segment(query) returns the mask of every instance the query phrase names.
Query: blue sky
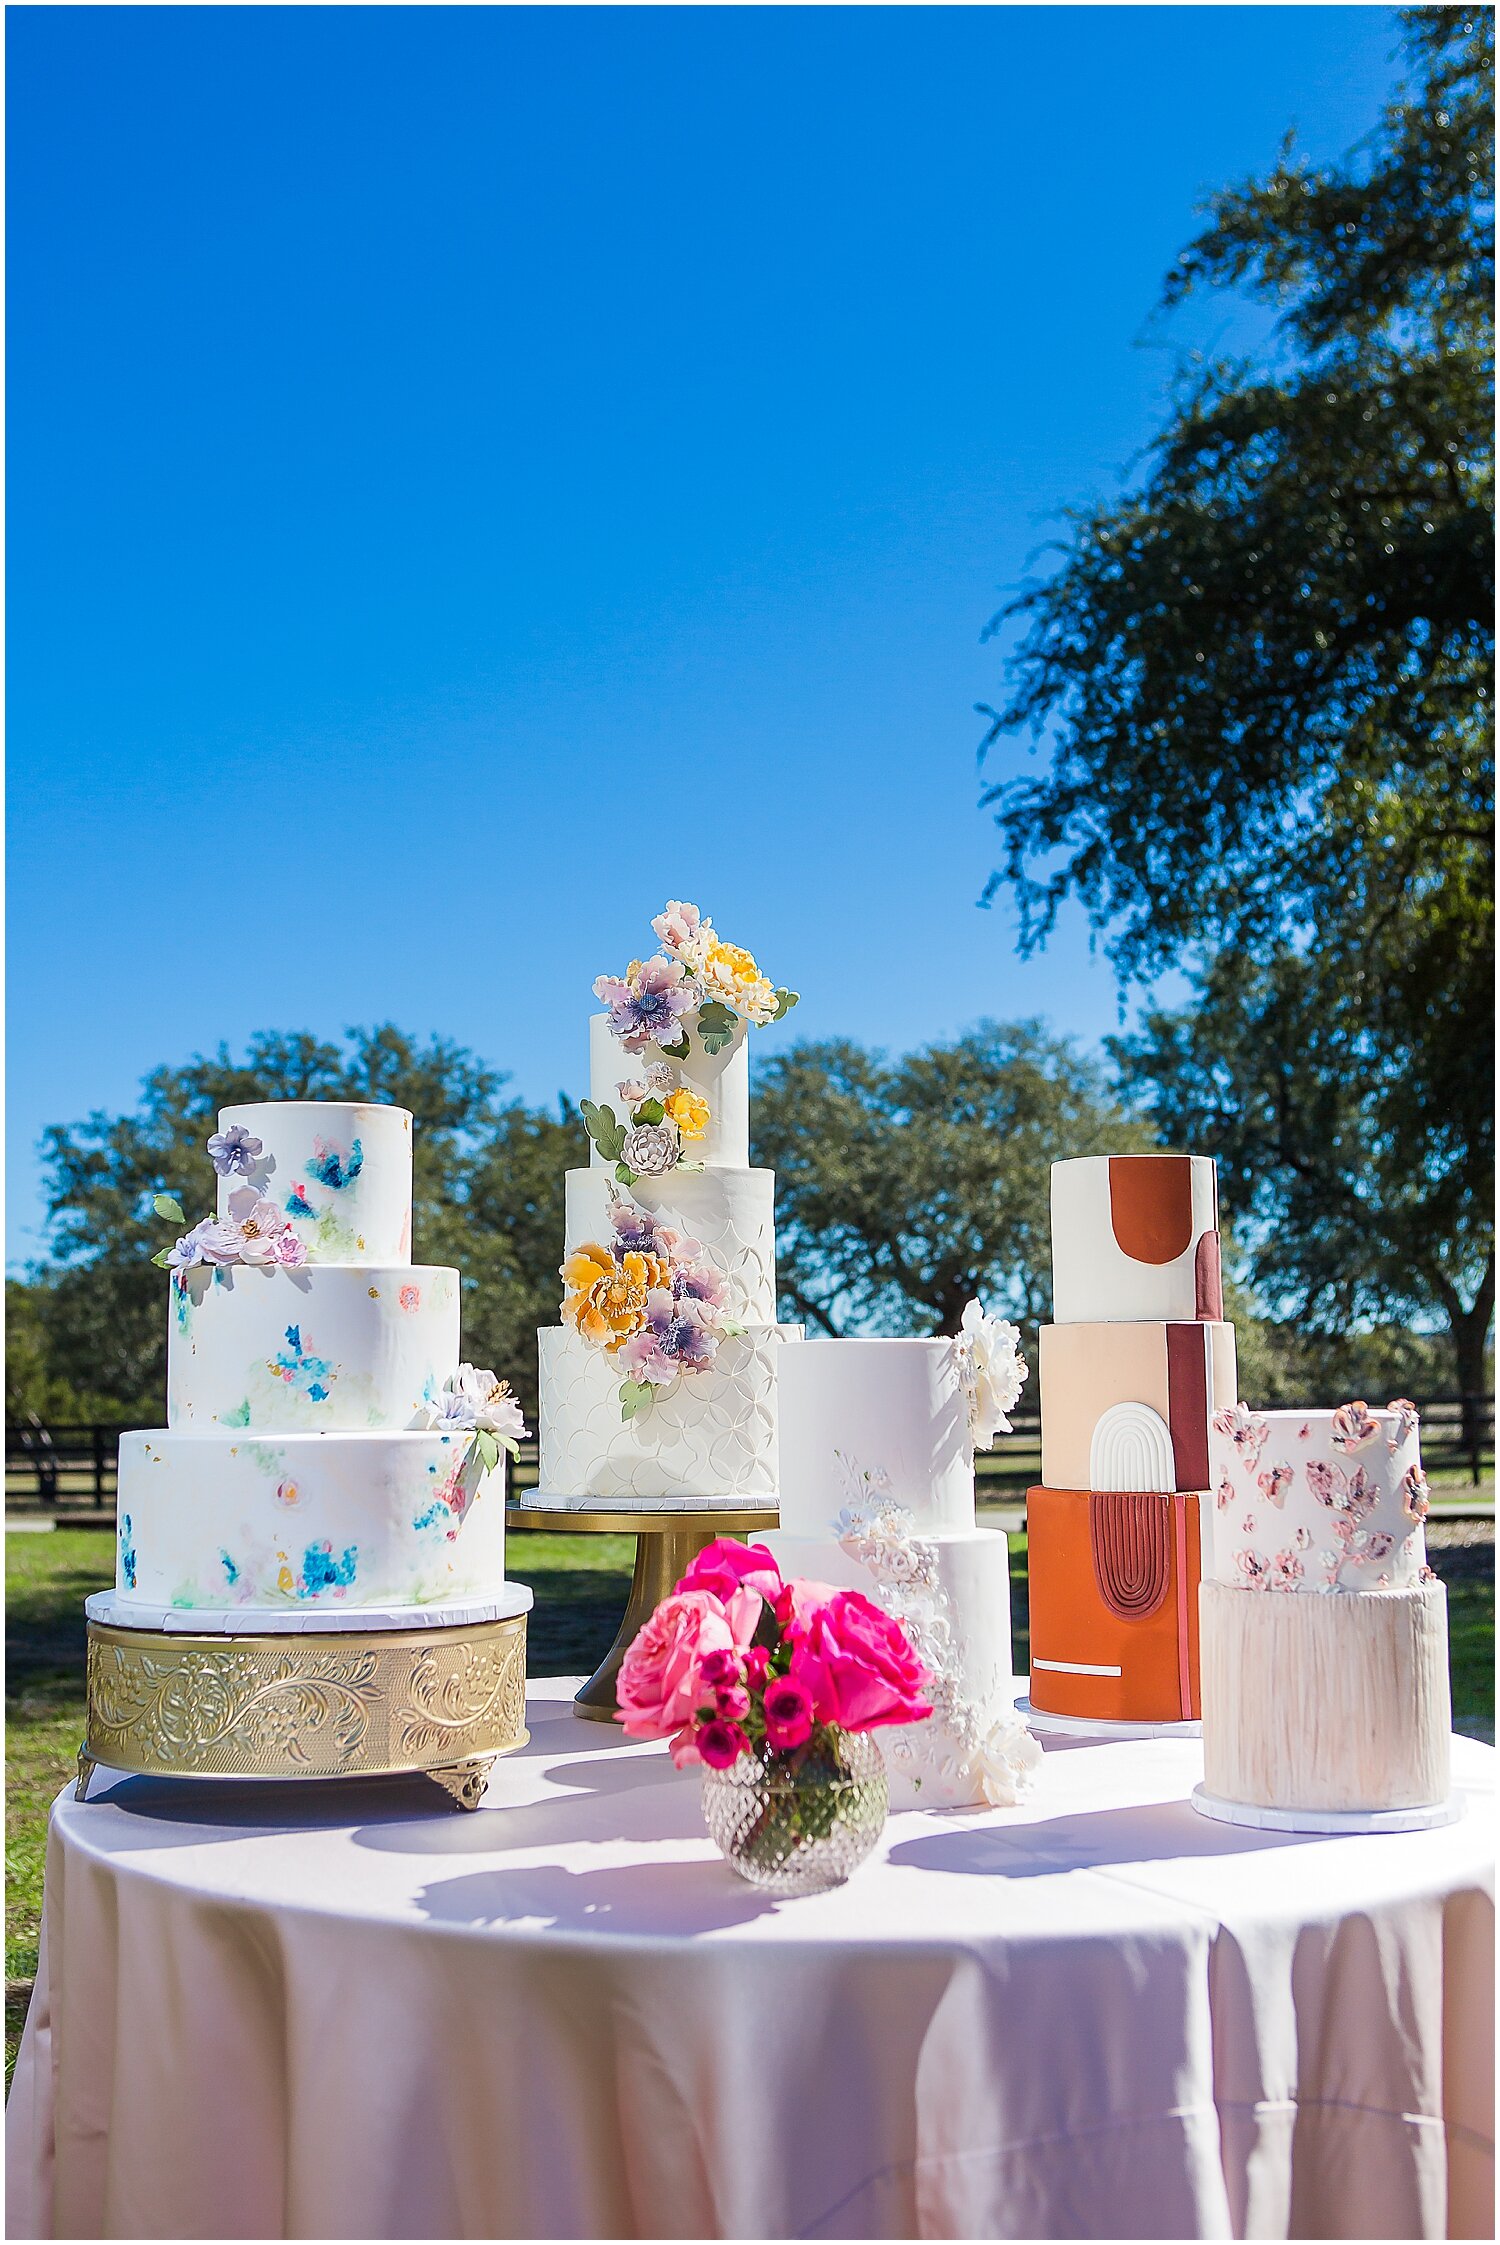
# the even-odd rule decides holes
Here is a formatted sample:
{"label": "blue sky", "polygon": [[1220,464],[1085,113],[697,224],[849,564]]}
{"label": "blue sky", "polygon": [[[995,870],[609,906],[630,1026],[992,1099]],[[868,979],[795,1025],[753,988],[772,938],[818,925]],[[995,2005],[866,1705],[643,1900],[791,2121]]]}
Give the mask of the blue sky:
{"label": "blue sky", "polygon": [[[1040,1014],[1089,1042],[1114,1026],[1115,983],[1076,920],[1023,965],[1008,908],[979,912],[993,832],[977,805],[975,704],[999,693],[1000,656],[979,634],[1065,501],[1107,495],[1159,419],[1170,360],[1148,323],[1161,277],[1211,189],[1268,162],[1288,124],[1322,157],[1362,135],[1395,82],[1393,14],[1367,7],[850,8],[11,8],[9,12],[9,1258],[22,1263],[42,1245],[35,1142],[44,1123],[129,1104],[147,1068],[259,1029],[387,1020],[469,1042],[535,1100],[583,1088],[591,977],[626,961],[667,895],[693,897],[805,997],[795,1029],[906,1048],[990,1015]],[[1220,304],[1169,331],[1201,344],[1250,332]]]}

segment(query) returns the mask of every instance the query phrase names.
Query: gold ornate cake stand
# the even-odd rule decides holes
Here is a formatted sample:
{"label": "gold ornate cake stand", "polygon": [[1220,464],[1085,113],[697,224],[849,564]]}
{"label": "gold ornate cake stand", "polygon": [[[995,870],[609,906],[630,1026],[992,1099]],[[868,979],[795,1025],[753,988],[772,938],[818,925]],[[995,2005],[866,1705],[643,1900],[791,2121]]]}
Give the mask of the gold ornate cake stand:
{"label": "gold ornate cake stand", "polygon": [[[84,1799],[97,1764],[135,1774],[242,1780],[335,1779],[418,1773],[433,1779],[460,1808],[477,1809],[492,1761],[528,1742],[525,1720],[526,1616],[531,1594],[509,1585],[511,1611],[495,1618],[423,1627],[197,1634],[172,1628],[128,1626],[90,1611],[87,1636],[87,1736],[79,1752],[76,1798]],[[109,1612],[109,1596],[88,1602]]]}
{"label": "gold ornate cake stand", "polygon": [[749,1505],[733,1509],[658,1511],[607,1508],[576,1510],[543,1501],[537,1504],[513,1503],[507,1507],[507,1523],[512,1529],[536,1533],[633,1535],[636,1541],[633,1577],[626,1610],[616,1637],[602,1663],[575,1696],[575,1713],[588,1720],[611,1721],[617,1712],[616,1679],[627,1648],[660,1599],[666,1597],[694,1559],[717,1535],[746,1536],[776,1529],[780,1518],[777,1508]]}

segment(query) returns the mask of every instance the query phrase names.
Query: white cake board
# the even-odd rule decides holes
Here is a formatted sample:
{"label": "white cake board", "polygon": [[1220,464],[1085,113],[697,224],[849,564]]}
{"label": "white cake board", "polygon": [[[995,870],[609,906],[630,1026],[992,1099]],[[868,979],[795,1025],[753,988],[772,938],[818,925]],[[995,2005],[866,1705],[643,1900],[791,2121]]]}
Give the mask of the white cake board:
{"label": "white cake board", "polygon": [[1029,1697],[1021,1697],[1015,1703],[1017,1711],[1027,1726],[1039,1734],[1054,1734],[1105,1741],[1157,1738],[1201,1738],[1201,1721],[1147,1722],[1110,1721],[1090,1718],[1076,1718],[1033,1710]]}
{"label": "white cake board", "polygon": [[645,1515],[779,1510],[779,1493],[756,1495],[646,1497],[593,1494],[561,1494],[537,1489],[513,1494],[508,1500],[511,1511],[622,1513],[639,1513]]}
{"label": "white cake board", "polygon": [[227,1609],[168,1607],[125,1599],[115,1590],[92,1594],[84,1603],[88,1619],[121,1629],[213,1636],[320,1635],[341,1633],[438,1630],[478,1625],[513,1618],[532,1609],[533,1593],[525,1584],[505,1582],[490,1597],[390,1605],[289,1607],[245,1604]]}
{"label": "white cake board", "polygon": [[1444,1803],[1379,1810],[1299,1810],[1236,1802],[1211,1794],[1200,1783],[1191,1794],[1191,1806],[1202,1815],[1226,1823],[1273,1831],[1353,1835],[1426,1830],[1456,1822],[1465,1813],[1462,1797],[1454,1794]]}

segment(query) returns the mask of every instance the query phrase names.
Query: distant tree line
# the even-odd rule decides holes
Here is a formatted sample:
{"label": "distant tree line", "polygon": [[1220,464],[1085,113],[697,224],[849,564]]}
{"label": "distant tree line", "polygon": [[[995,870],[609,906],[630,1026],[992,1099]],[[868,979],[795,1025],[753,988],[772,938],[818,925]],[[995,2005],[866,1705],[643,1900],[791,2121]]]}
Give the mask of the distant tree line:
{"label": "distant tree line", "polygon": [[[409,1107],[415,1116],[414,1257],[462,1271],[464,1353],[510,1378],[535,1426],[538,1328],[558,1320],[566,1170],[588,1161],[588,1138],[573,1107],[535,1108],[505,1098],[505,1078],[460,1046],[383,1026],[331,1043],[307,1033],[263,1033],[237,1059],[227,1049],[149,1074],[135,1109],[50,1128],[43,1143],[52,1250],[26,1280],[7,1283],[7,1417],[161,1423],[165,1394],[166,1280],[149,1258],[172,1234],[152,1210],[158,1192],[177,1194],[190,1221],[210,1210],[215,1181],[203,1149],[221,1105],[268,1099],[382,1099]],[[755,1082],[753,1159],[776,1170],[781,1314],[821,1333],[952,1331],[973,1294],[1014,1316],[1031,1339],[1050,1309],[1049,1163],[1060,1156],[1149,1148],[1157,1139],[1130,1085],[1037,1022],[981,1024],[961,1038],[894,1059],[846,1040],[795,1045],[763,1065]],[[1361,1333],[1265,1320],[1253,1293],[1230,1285],[1246,1392],[1264,1402],[1352,1390],[1433,1392],[1453,1385],[1449,1344],[1393,1323]]]}

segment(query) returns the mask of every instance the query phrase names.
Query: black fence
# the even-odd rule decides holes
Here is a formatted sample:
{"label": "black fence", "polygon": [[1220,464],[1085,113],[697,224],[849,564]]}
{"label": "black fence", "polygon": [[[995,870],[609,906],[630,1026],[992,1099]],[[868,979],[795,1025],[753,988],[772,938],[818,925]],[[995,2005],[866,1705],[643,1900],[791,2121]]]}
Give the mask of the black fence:
{"label": "black fence", "polygon": [[[82,1514],[112,1512],[116,1495],[118,1440],[124,1429],[113,1424],[46,1424],[34,1419],[6,1427],[6,1502]],[[1474,1487],[1493,1469],[1494,1407],[1492,1398],[1416,1398],[1420,1414],[1423,1462],[1430,1474],[1465,1472]],[[1013,1431],[977,1460],[980,1497],[1021,1490],[1040,1473],[1040,1415],[1034,1407],[1013,1414]],[[511,1479],[518,1488],[536,1485],[536,1444],[524,1443]]]}

